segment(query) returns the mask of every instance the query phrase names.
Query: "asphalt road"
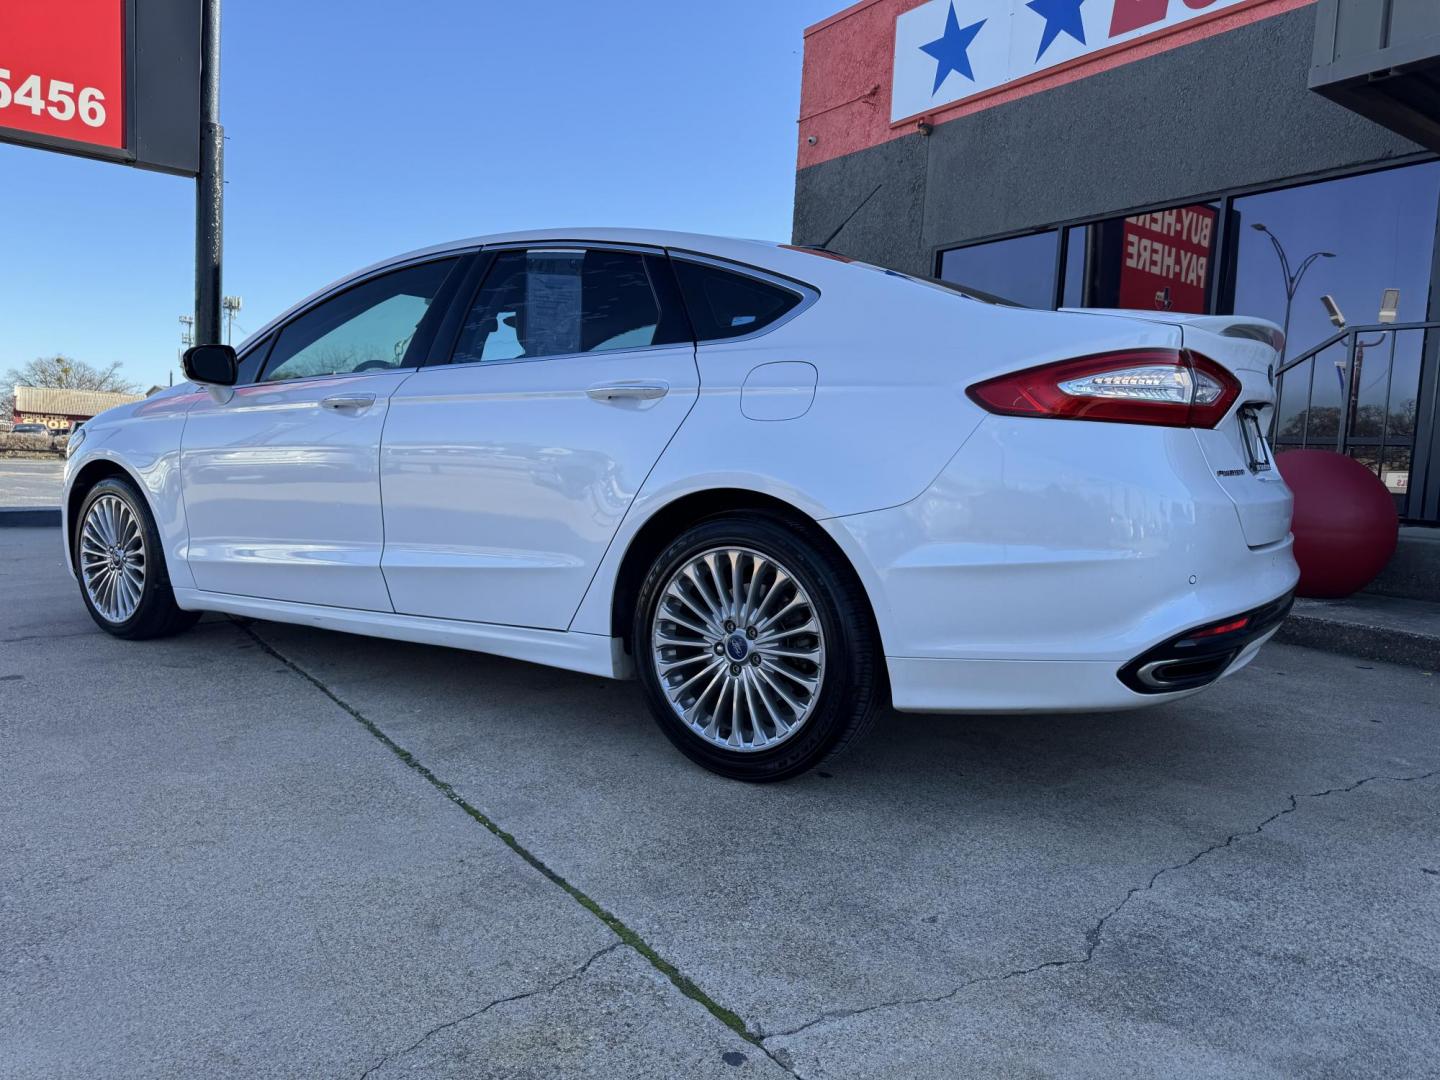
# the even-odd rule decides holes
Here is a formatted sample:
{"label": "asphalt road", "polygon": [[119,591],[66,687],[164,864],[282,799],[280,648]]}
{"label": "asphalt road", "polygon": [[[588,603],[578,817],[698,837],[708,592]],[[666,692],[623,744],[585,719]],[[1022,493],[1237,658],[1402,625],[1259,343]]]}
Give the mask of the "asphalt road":
{"label": "asphalt road", "polygon": [[1245,672],[1201,697],[1145,713],[1075,718],[892,717],[853,755],[788,785],[752,788],[711,777],[682,760],[650,723],[635,687],[480,656],[266,624],[212,619],[176,640],[132,645],[97,633],[60,567],[55,530],[4,530],[0,544],[0,1076],[782,1077],[1415,1077],[1440,1073],[1440,678],[1273,645]]}
{"label": "asphalt road", "polygon": [[33,459],[0,457],[0,507],[42,506],[55,507],[60,505],[63,477],[63,462],[59,459]]}

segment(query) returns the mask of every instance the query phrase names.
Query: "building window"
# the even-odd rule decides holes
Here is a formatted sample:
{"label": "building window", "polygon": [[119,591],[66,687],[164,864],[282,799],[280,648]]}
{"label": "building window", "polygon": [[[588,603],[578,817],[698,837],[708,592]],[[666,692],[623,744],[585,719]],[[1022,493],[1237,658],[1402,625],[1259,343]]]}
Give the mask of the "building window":
{"label": "building window", "polygon": [[1192,314],[1215,313],[1263,317],[1287,329],[1287,360],[1306,355],[1337,334],[1338,317],[1349,327],[1378,326],[1356,336],[1353,377],[1348,337],[1333,343],[1280,380],[1274,433],[1278,450],[1304,446],[1340,447],[1377,473],[1392,492],[1402,517],[1420,510],[1408,501],[1412,460],[1429,450],[1416,445],[1424,364],[1433,363],[1437,334],[1423,329],[1390,329],[1394,324],[1421,323],[1433,317],[1430,302],[1440,202],[1440,162],[1425,163],[1082,224],[942,252],[941,277],[1043,309],[1053,305],[1059,261],[1059,300],[1066,308],[1112,308]]}
{"label": "building window", "polygon": [[[1331,295],[1352,325],[1376,323],[1383,293],[1388,288],[1400,289],[1399,322],[1423,321],[1427,316],[1437,208],[1440,203],[1440,162],[1418,165],[1234,199],[1231,225],[1237,239],[1233,271],[1235,312],[1263,316],[1283,325],[1289,319],[1291,357],[1329,338],[1335,331],[1321,297]],[[1284,249],[1293,275],[1311,254],[1320,254],[1301,279],[1292,304],[1287,304],[1285,275],[1275,243]]]}
{"label": "building window", "polygon": [[1200,203],[1068,228],[1063,300],[1066,307],[1117,308],[1199,314],[1209,312],[1215,279],[1219,210],[1216,204]]}
{"label": "building window", "polygon": [[1087,236],[1090,226],[1077,226],[1066,229],[1066,252],[1063,273],[1062,306],[1069,308],[1086,307],[1085,282],[1088,276],[1087,261]]}
{"label": "building window", "polygon": [[[1338,330],[1321,298],[1329,296],[1350,326],[1379,324],[1386,290],[1398,290],[1398,301],[1385,316],[1400,324],[1427,320],[1440,190],[1440,163],[1427,163],[1234,199],[1230,228],[1235,239],[1230,279],[1233,295],[1226,307],[1241,314],[1262,316],[1288,328],[1287,358],[1293,359],[1329,340]],[[1344,439],[1349,453],[1381,476],[1405,514],[1426,334],[1425,330],[1379,331],[1357,335],[1354,378],[1350,379],[1348,345],[1343,341],[1331,346],[1284,378],[1276,434],[1277,446],[1335,446],[1348,395],[1351,420]]]}
{"label": "building window", "polygon": [[939,275],[943,280],[991,294],[1024,306],[1047,309],[1054,307],[1055,281],[1059,234],[1054,230],[948,250],[941,254]]}

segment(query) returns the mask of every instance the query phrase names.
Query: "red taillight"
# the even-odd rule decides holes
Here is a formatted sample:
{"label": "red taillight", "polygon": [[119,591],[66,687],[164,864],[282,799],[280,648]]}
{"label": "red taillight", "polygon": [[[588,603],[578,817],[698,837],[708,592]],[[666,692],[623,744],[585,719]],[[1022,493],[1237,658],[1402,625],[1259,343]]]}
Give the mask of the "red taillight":
{"label": "red taillight", "polygon": [[1107,353],[1039,366],[977,383],[966,391],[973,400],[988,411],[1005,415],[1062,419],[1078,419],[1182,427],[1214,428],[1228,412],[1240,393],[1239,381],[1220,365],[1191,350],[1147,349]]}
{"label": "red taillight", "polygon": [[1245,616],[1219,625],[1209,627],[1192,633],[1187,636],[1186,640],[1200,639],[1219,636],[1225,634],[1244,629],[1249,623],[1249,616]]}

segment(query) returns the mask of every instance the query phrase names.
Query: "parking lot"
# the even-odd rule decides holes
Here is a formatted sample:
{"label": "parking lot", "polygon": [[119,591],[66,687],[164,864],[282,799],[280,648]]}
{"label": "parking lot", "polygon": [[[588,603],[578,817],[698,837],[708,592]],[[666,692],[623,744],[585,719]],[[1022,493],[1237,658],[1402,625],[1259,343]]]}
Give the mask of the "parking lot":
{"label": "parking lot", "polygon": [[757,788],[724,781],[687,764],[652,725],[636,687],[465,653],[217,617],[168,642],[120,643],[95,630],[63,570],[54,529],[0,529],[0,792],[0,1075],[14,1077],[187,1075],[425,1077],[1416,1076],[1440,1074],[1440,680],[1424,673],[1272,644],[1249,669],[1203,696],[1147,712],[1087,717],[979,718],[892,716],[852,755],[789,784]]}
{"label": "parking lot", "polygon": [[0,505],[7,507],[56,506],[60,503],[63,479],[63,461],[58,458],[32,458],[0,457]]}

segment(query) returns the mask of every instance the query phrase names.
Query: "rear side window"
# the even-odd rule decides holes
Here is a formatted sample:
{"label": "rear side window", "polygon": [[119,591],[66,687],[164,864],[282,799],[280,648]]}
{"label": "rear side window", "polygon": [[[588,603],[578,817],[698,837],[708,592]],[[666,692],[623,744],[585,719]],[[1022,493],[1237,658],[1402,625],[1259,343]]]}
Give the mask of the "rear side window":
{"label": "rear side window", "polygon": [[498,253],[463,324],[451,363],[489,362],[630,349],[669,343],[675,339],[662,324],[662,314],[644,256],[635,253],[605,250],[532,249]]}
{"label": "rear side window", "polygon": [[697,339],[701,341],[726,339],[753,333],[774,323],[801,303],[802,297],[799,293],[759,279],[718,267],[675,258],[673,264]]}

